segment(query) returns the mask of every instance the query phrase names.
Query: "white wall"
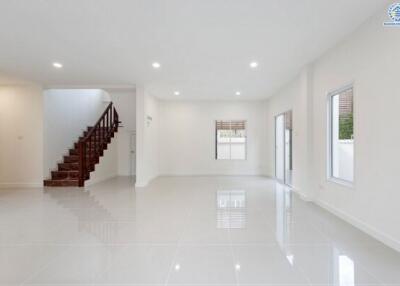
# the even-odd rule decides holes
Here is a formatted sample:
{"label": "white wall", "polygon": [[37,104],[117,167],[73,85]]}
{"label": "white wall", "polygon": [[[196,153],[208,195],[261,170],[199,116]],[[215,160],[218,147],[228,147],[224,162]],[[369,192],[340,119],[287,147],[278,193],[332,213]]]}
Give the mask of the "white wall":
{"label": "white wall", "polygon": [[136,93],[134,89],[106,89],[111,98],[119,115],[123,127],[119,129],[116,135],[117,146],[118,168],[118,175],[123,176],[131,176],[131,138],[132,134],[136,132]]}
{"label": "white wall", "polygon": [[119,128],[118,132],[116,135],[115,139],[117,142],[117,153],[116,155],[118,159],[118,163],[117,167],[119,176],[130,176],[135,174],[131,174],[131,135],[132,133],[127,130],[123,128]]}
{"label": "white wall", "polygon": [[93,126],[99,118],[109,102],[109,98],[102,90],[96,89],[87,89],[83,90],[77,89],[57,89],[52,90],[46,90],[44,94],[44,172],[45,179],[50,177],[50,171],[57,169],[57,163],[62,162],[62,156],[68,154],[69,150],[87,128],[89,126]]}
{"label": "white wall", "polygon": [[[257,101],[250,102],[240,101],[161,101],[159,105],[160,120],[159,135],[160,173],[164,175],[259,175],[264,173],[265,157],[263,153],[265,142],[266,129],[264,103]],[[215,160],[215,120],[247,120],[247,160]]]}
{"label": "white wall", "polygon": [[[400,64],[400,38],[398,29],[383,27],[382,23],[387,20],[387,11],[383,8],[380,13],[371,19],[342,43],[317,60],[308,68],[308,72],[304,72],[298,77],[303,78],[301,86],[294,81],[268,101],[268,121],[272,120],[274,114],[291,106],[294,111],[294,126],[295,130],[294,147],[308,149],[308,157],[299,159],[300,152],[294,149],[294,176],[302,171],[298,164],[300,160],[307,163],[308,174],[300,177],[306,178],[305,188],[300,188],[303,194],[309,199],[314,201],[391,246],[400,250],[400,217],[397,213],[400,194],[397,187],[400,152],[398,145],[400,138],[400,132],[392,132],[399,129],[398,111],[400,107],[400,98],[396,84],[399,75],[398,68]],[[354,84],[354,129],[355,178],[354,187],[347,187],[327,180],[327,94],[350,83]],[[295,115],[296,110],[308,110],[300,121]],[[269,144],[267,158],[272,159],[273,145]],[[270,136],[274,131],[268,128]],[[308,144],[300,147],[300,142]],[[303,138],[299,143],[297,138]]]}
{"label": "white wall", "polygon": [[337,140],[337,156],[333,158],[333,175],[338,178],[348,181],[354,181],[354,140]]}
{"label": "white wall", "polygon": [[0,187],[33,187],[42,185],[43,173],[43,101],[42,88],[35,84],[20,84],[0,85]]}
{"label": "white wall", "polygon": [[[315,199],[323,205],[342,215],[387,243],[400,248],[400,217],[397,213],[400,196],[398,189],[398,163],[400,159],[400,152],[398,145],[400,138],[400,132],[392,132],[399,129],[398,124],[398,116],[400,105],[400,97],[396,83],[399,77],[400,55],[400,38],[399,29],[383,27],[382,23],[387,20],[387,11],[383,8],[380,13],[365,24],[343,43],[318,60],[314,65],[313,91],[314,95],[313,112],[315,125],[314,126],[315,165],[318,187],[315,191]],[[326,168],[326,96],[328,92],[344,86],[349,83],[354,83],[354,123],[355,139],[354,143],[355,165],[355,183],[354,188],[347,188],[327,181],[325,172]]]}
{"label": "white wall", "polygon": [[159,102],[156,98],[149,94],[147,90],[143,87],[137,87],[136,92],[136,148],[137,152],[136,161],[136,186],[141,187],[145,186],[153,179],[159,175],[159,124],[160,120],[159,115]]}

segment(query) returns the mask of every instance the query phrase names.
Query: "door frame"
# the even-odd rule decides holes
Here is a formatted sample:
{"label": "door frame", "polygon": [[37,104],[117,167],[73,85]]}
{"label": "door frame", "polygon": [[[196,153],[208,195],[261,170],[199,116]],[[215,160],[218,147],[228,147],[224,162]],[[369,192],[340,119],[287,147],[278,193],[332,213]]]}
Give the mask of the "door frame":
{"label": "door frame", "polygon": [[[274,154],[275,158],[274,163],[274,167],[275,173],[274,171],[275,180],[282,184],[292,187],[293,186],[287,183],[286,164],[286,125],[287,112],[291,112],[292,114],[291,118],[292,122],[292,127],[293,125],[293,113],[292,109],[289,109],[274,116],[274,129],[275,133],[274,140]],[[283,149],[283,170],[284,168],[283,176],[283,180],[277,178],[277,148],[276,144],[277,140],[277,119],[279,116],[283,116],[284,124],[283,140],[284,144]],[[293,131],[292,131],[290,143],[291,156],[291,160],[293,160]],[[293,162],[291,162],[291,163],[293,167]]]}
{"label": "door frame", "polygon": [[[136,150],[136,131],[133,131],[129,132],[129,134],[130,138],[129,139],[130,146],[129,144],[130,163],[130,176],[136,176],[136,155],[137,157]],[[134,142],[135,147],[134,154],[132,153],[133,135],[135,138],[135,142]],[[135,163],[134,161],[135,167],[135,171],[133,174],[133,170],[132,166],[133,162],[133,158],[135,159]]]}

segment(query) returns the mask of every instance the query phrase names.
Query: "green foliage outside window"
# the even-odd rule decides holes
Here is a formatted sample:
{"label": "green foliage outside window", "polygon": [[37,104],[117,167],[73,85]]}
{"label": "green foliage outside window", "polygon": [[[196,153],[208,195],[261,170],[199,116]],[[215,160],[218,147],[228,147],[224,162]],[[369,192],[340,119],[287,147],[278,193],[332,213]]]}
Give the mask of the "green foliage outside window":
{"label": "green foliage outside window", "polygon": [[353,113],[349,113],[348,115],[344,116],[339,119],[339,139],[342,140],[346,140],[353,139]]}

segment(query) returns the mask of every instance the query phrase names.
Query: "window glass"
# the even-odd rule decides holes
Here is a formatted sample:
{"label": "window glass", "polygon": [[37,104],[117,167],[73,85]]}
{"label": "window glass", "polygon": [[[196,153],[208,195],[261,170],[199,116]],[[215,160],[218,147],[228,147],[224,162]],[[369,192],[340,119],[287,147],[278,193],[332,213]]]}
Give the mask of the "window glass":
{"label": "window glass", "polygon": [[350,182],[353,182],[354,178],[353,169],[354,171],[354,150],[353,103],[353,87],[340,92],[332,94],[330,97],[330,177]]}
{"label": "window glass", "polygon": [[246,159],[246,121],[216,121],[216,160],[242,160]]}

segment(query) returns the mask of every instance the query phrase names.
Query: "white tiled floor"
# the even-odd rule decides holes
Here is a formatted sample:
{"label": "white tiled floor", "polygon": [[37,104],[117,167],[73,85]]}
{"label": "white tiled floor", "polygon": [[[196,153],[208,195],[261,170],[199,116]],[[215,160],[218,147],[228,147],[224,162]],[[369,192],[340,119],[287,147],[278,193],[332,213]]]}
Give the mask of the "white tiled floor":
{"label": "white tiled floor", "polygon": [[336,285],[340,286],[363,285],[400,285],[400,254],[392,250],[313,204],[304,202],[284,187],[266,178],[254,177],[169,177],[156,179],[148,188],[135,192],[129,178],[119,178],[89,187],[85,190],[52,188],[42,189],[0,190],[0,285],[248,285]]}

